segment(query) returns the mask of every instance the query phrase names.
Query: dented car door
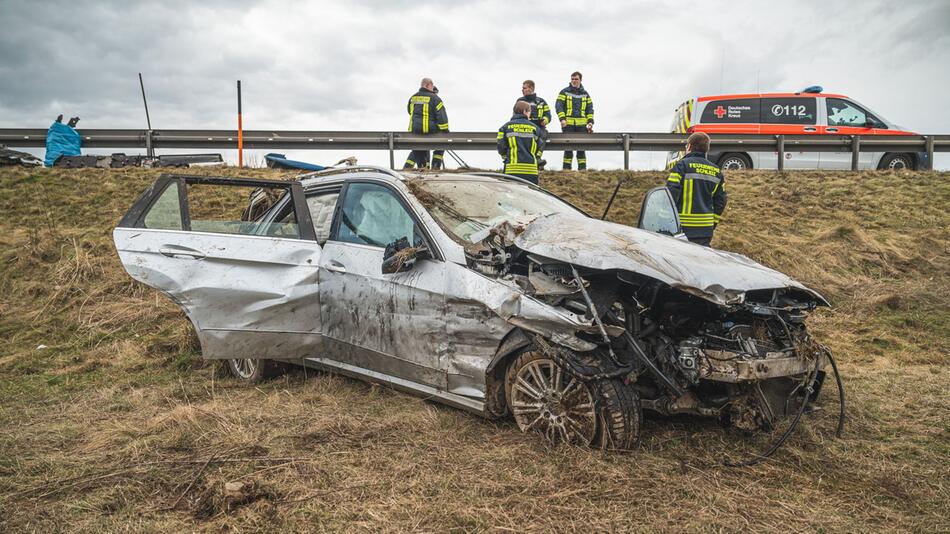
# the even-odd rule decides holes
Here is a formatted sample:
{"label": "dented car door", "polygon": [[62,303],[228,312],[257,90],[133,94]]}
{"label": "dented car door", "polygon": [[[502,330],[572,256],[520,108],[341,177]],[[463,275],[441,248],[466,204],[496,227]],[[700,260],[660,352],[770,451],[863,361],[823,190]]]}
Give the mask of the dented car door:
{"label": "dented car door", "polygon": [[[124,267],[134,279],[160,290],[181,306],[194,325],[205,358],[294,359],[312,355],[321,348],[321,326],[319,308],[318,269],[320,250],[300,183],[226,178],[162,175],[137,201],[114,230],[114,241]],[[278,220],[241,221],[241,210],[247,198],[240,192],[267,187],[278,193],[287,207],[286,214]]]}
{"label": "dented car door", "polygon": [[[350,366],[352,370],[366,370],[442,389],[446,385],[444,357],[446,342],[444,298],[445,264],[431,247],[426,231],[400,193],[382,183],[356,181],[347,183],[338,206],[331,232],[320,261],[320,281],[321,313],[324,320],[326,349],[324,358]],[[385,246],[405,237],[413,248],[423,247],[428,251],[407,271],[384,274],[382,268]]]}

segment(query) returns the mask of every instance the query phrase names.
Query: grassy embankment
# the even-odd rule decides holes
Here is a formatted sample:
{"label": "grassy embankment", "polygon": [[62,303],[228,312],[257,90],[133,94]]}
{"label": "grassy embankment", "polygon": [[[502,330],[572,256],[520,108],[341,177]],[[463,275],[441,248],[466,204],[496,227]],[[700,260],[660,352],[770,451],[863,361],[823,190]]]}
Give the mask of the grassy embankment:
{"label": "grassy embankment", "polygon": [[[846,438],[837,441],[808,423],[771,461],[748,469],[724,469],[718,462],[737,437],[706,420],[688,417],[647,419],[642,449],[629,454],[546,447],[535,437],[520,434],[511,422],[495,423],[386,389],[330,375],[297,373],[248,389],[202,362],[189,322],[167,299],[127,278],[111,244],[111,227],[158,172],[141,170],[83,171],[0,169],[0,336],[0,530],[180,530],[344,528],[423,530],[502,528],[533,531],[575,527],[648,531],[717,530],[948,531],[950,498],[950,270],[950,173],[740,173],[729,176],[730,206],[714,243],[788,273],[827,295],[836,307],[812,318],[812,331],[838,354],[850,400]],[[599,215],[619,172],[548,173],[543,185]],[[662,173],[629,173],[610,219],[632,225],[643,191],[662,182]],[[245,483],[235,498],[226,496],[225,482]],[[278,176],[270,170],[253,170],[243,175]],[[233,169],[195,172],[239,174]]]}

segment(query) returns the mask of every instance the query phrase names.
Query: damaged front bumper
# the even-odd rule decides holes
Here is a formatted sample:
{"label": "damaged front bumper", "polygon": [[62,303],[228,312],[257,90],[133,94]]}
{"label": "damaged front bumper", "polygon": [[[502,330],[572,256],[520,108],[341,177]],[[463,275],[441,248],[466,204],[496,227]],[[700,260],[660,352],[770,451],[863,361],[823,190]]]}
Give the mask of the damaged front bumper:
{"label": "damaged front bumper", "polygon": [[[796,377],[804,375],[814,368],[814,360],[801,356],[789,356],[785,353],[767,353],[764,358],[746,359],[739,359],[743,356],[738,353],[726,351],[705,350],[705,364],[700,366],[699,378],[720,382],[733,383],[750,382],[783,377]],[[826,355],[818,354],[822,360],[818,367],[822,369],[828,364]]]}

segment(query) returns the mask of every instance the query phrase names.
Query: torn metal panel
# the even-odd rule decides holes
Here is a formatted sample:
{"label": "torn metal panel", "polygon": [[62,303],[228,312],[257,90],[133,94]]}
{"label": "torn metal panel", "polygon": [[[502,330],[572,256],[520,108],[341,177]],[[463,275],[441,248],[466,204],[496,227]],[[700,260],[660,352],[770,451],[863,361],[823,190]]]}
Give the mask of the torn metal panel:
{"label": "torn metal panel", "polygon": [[650,232],[614,223],[589,218],[581,219],[571,215],[553,214],[535,219],[514,240],[514,244],[523,250],[545,257],[593,269],[604,270],[616,269],[636,272],[720,305],[743,303],[746,292],[760,289],[795,288],[804,291],[826,306],[828,302],[817,293],[778,271],[765,267],[742,255],[701,246]]}

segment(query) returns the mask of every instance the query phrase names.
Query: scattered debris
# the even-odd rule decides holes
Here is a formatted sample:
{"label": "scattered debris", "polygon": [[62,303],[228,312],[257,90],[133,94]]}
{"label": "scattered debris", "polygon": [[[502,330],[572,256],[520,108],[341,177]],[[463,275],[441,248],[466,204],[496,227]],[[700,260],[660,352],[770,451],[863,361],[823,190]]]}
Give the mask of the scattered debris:
{"label": "scattered debris", "polygon": [[0,167],[11,165],[18,165],[30,167],[43,165],[43,161],[31,154],[10,149],[0,143]]}
{"label": "scattered debris", "polygon": [[156,168],[161,167],[186,167],[221,164],[224,160],[220,154],[184,154],[162,155],[154,157],[138,155],[129,156],[123,153],[115,153],[110,155],[91,155],[61,156],[56,159],[52,166],[67,168],[86,168],[90,167],[105,168],[148,167]]}

